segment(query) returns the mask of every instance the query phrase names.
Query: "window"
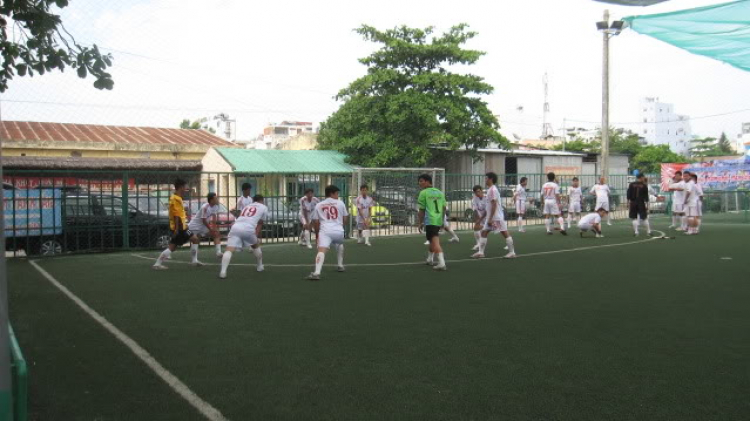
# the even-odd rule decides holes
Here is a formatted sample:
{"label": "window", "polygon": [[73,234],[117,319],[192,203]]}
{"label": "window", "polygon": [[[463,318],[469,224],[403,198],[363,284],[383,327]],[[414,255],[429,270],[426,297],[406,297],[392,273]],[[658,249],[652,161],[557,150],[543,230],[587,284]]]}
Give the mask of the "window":
{"label": "window", "polygon": [[216,181],[212,179],[211,179],[209,180],[208,181],[208,192],[211,193],[216,193]]}

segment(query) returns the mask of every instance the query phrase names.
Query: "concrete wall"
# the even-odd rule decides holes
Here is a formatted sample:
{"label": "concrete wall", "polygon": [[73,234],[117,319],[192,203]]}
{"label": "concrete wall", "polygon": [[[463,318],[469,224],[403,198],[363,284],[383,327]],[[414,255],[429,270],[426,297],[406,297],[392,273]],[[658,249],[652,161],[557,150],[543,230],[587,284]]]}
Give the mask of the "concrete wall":
{"label": "concrete wall", "polygon": [[577,175],[581,174],[582,164],[582,157],[578,156],[544,156],[542,161],[543,163],[543,169],[542,173],[554,172],[559,175]]}
{"label": "concrete wall", "polygon": [[282,141],[278,144],[278,148],[282,150],[312,150],[316,149],[317,145],[317,134],[304,133],[289,138]]}

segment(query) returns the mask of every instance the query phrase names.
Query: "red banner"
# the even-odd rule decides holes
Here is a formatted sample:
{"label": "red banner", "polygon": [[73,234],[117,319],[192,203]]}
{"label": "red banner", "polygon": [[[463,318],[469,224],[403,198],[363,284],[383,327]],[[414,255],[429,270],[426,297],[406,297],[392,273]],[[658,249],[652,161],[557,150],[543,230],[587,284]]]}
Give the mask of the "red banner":
{"label": "red banner", "polygon": [[661,166],[661,191],[668,191],[670,182],[671,183],[674,176],[677,171],[681,171],[689,166],[691,164],[677,163],[662,163]]}
{"label": "red banner", "polygon": [[[41,187],[58,187],[79,187],[86,190],[103,191],[121,191],[123,184],[123,179],[105,180],[101,180],[70,177],[32,177],[10,176],[3,177],[4,182],[12,185],[18,189],[37,189]],[[131,190],[135,189],[135,180],[131,177],[128,181],[128,189]]]}

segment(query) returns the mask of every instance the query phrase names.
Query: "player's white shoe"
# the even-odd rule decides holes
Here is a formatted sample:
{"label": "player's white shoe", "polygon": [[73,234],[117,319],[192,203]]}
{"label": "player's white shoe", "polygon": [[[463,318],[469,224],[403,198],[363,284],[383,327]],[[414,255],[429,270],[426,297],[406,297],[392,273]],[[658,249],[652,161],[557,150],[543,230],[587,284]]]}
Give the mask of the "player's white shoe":
{"label": "player's white shoe", "polygon": [[685,231],[683,228],[679,227],[675,228],[676,231]]}
{"label": "player's white shoe", "polygon": [[602,234],[598,234],[597,233],[596,238],[604,238],[604,235]]}
{"label": "player's white shoe", "polygon": [[343,266],[338,266],[337,269],[338,272],[345,272],[345,267]]}
{"label": "player's white shoe", "polygon": [[449,239],[449,243],[455,243],[453,242],[457,243],[461,241],[460,240],[458,237],[451,237],[453,238]]}
{"label": "player's white shoe", "polygon": [[156,264],[152,266],[153,271],[154,270],[167,270],[168,268],[167,266],[161,265],[156,265]]}
{"label": "player's white shoe", "polygon": [[524,233],[527,231],[524,229],[519,229],[518,232],[520,233]]}
{"label": "player's white shoe", "polygon": [[311,249],[313,248],[311,244],[308,244],[306,245],[307,249]]}
{"label": "player's white shoe", "polygon": [[309,280],[314,280],[312,281],[320,280],[320,274],[317,274],[313,272],[308,275],[306,279]]}
{"label": "player's white shoe", "polygon": [[635,231],[634,234],[635,237],[638,237],[639,236],[639,232],[637,231]]}
{"label": "player's white shoe", "polygon": [[364,239],[361,237],[359,237],[357,241],[357,244],[362,244],[364,243]]}
{"label": "player's white shoe", "polygon": [[427,258],[425,264],[430,266],[434,266],[435,264],[436,263],[432,260],[428,259]]}
{"label": "player's white shoe", "polygon": [[369,242],[365,242],[364,244],[369,247],[370,246],[371,246],[373,245]]}
{"label": "player's white shoe", "polygon": [[475,244],[472,248],[471,250],[474,251],[478,251],[479,249],[479,245],[477,244]]}
{"label": "player's white shoe", "polygon": [[611,222],[607,222],[608,227],[609,226],[612,226],[612,223]]}
{"label": "player's white shoe", "polygon": [[550,231],[547,231],[546,234],[548,235],[552,235],[554,234]]}
{"label": "player's white shoe", "polygon": [[516,258],[516,254],[514,253],[509,253],[507,254],[502,258],[507,259]]}
{"label": "player's white shoe", "polygon": [[425,241],[424,245],[429,245],[430,243],[429,239],[428,241]]}
{"label": "player's white shoe", "polygon": [[504,250],[508,250],[510,248],[506,245],[504,248]]}
{"label": "player's white shoe", "polygon": [[263,272],[264,270],[264,266],[262,265],[258,265],[256,269],[257,272]]}
{"label": "player's white shoe", "polygon": [[483,253],[477,252],[478,253],[474,253],[471,257],[476,259],[480,259],[485,257],[485,255]]}
{"label": "player's white shoe", "polygon": [[221,279],[226,279],[227,275],[227,273],[225,272],[220,272],[219,277]]}
{"label": "player's white shoe", "polygon": [[444,265],[439,265],[433,266],[433,270],[440,271],[445,271],[447,270],[447,266],[443,264]]}
{"label": "player's white shoe", "polygon": [[202,262],[198,261],[195,261],[190,263],[191,266],[199,267],[204,266],[206,265]]}

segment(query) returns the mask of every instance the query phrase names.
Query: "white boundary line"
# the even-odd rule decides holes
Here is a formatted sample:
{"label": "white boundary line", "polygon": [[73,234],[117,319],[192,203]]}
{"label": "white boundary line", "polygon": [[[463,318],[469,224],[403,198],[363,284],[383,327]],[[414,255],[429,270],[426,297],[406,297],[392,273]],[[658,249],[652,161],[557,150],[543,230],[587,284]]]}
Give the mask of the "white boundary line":
{"label": "white boundary line", "polygon": [[220,411],[201,398],[185,384],[165,368],[140,345],[112,324],[64,286],[33,260],[29,263],[38,271],[54,286],[70,299],[92,318],[130,349],[132,353],[142,361],[173,390],[195,408],[210,421],[227,421]]}
{"label": "white boundary line", "polygon": [[[660,236],[622,243],[591,246],[538,252],[524,254],[520,254],[515,258],[530,257],[552,254],[564,253],[604,248],[630,245],[648,242],[667,237],[665,232],[657,230],[651,230],[661,234]],[[425,265],[424,261],[418,262],[373,263],[361,263],[347,264],[346,267],[374,267],[397,266],[402,266]],[[446,260],[446,263],[456,263],[505,259],[501,256],[478,259],[471,258],[463,259]],[[264,264],[265,267],[308,267],[313,264]],[[154,261],[156,258],[133,253],[131,256],[142,259]],[[255,267],[255,264],[245,263],[234,263],[229,266],[250,266]],[[166,263],[189,264],[189,262],[173,259]],[[220,266],[220,264],[214,263],[203,263],[207,266]],[[335,266],[332,263],[325,266]]]}

